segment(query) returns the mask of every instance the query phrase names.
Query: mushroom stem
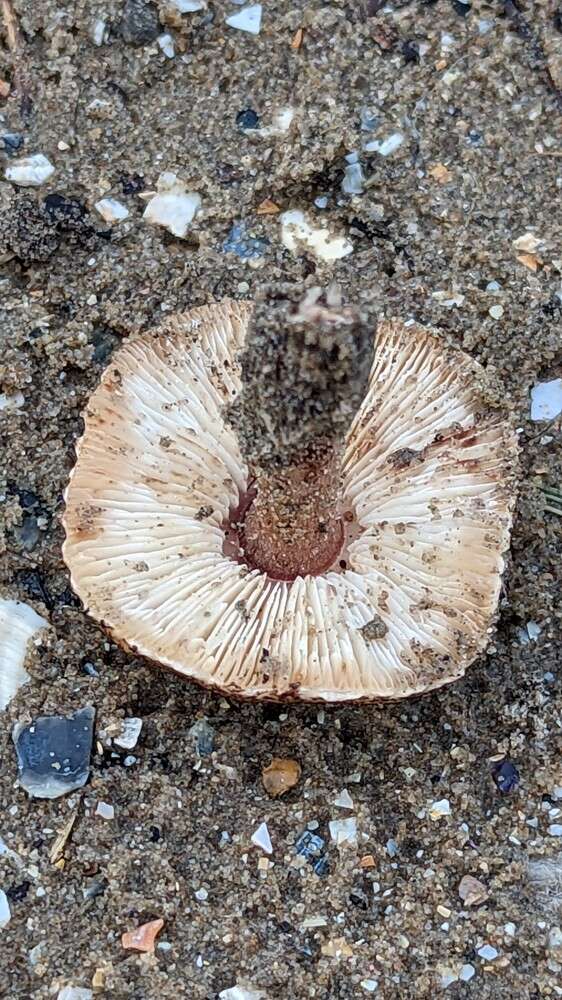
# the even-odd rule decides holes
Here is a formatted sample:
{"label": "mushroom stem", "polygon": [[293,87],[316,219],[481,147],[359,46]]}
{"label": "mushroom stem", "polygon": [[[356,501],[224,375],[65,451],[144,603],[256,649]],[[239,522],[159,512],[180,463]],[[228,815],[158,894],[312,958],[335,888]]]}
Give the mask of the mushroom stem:
{"label": "mushroom stem", "polygon": [[311,289],[304,296],[291,286],[281,285],[268,290],[257,302],[246,344],[240,356],[242,387],[237,399],[228,408],[227,417],[237,433],[240,447],[255,483],[256,495],[247,512],[241,533],[246,562],[275,578],[286,579],[324,572],[337,558],[344,542],[341,469],[345,438],[365,393],[372,361],[375,325],[370,308],[344,306],[337,288]]}

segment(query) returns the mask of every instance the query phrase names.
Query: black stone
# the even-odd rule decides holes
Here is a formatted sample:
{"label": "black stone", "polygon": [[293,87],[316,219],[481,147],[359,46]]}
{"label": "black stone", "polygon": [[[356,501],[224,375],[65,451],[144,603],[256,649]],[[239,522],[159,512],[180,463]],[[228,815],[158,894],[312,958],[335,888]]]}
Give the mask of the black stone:
{"label": "black stone", "polygon": [[12,736],[16,748],[19,782],[31,797],[54,799],[83,786],[89,778],[89,763],[92,745],[95,711],[92,706],[87,706],[68,717],[60,716],[41,716],[28,724],[18,723],[13,727]]}
{"label": "black stone", "polygon": [[244,131],[247,130],[251,130],[259,128],[259,117],[253,109],[249,108],[239,112],[236,117],[236,123],[239,128]]}
{"label": "black stone", "polygon": [[507,794],[514,790],[518,787],[520,780],[520,776],[518,770],[512,762],[508,760],[504,760],[495,764],[492,771],[492,775],[495,783],[499,790],[503,794]]}
{"label": "black stone", "polygon": [[19,902],[25,899],[29,890],[31,883],[28,881],[23,881],[17,885],[13,886],[6,890],[6,895],[10,901]]}
{"label": "black stone", "polygon": [[15,154],[21,147],[23,143],[23,136],[16,133],[4,133],[1,137],[5,152],[10,156]]}
{"label": "black stone", "polygon": [[420,59],[419,47],[416,42],[407,41],[402,44],[402,52],[406,64],[413,63],[419,63]]}
{"label": "black stone", "polygon": [[154,4],[145,0],[126,0],[120,25],[120,33],[125,43],[136,47],[140,47],[154,42],[160,33],[161,29],[157,8]]}

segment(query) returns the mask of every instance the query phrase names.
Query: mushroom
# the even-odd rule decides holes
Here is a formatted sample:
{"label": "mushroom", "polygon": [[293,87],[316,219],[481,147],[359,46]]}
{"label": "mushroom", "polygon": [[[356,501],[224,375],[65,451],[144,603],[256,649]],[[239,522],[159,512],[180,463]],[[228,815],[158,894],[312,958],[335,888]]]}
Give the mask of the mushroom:
{"label": "mushroom", "polygon": [[283,285],[268,291],[254,305],[228,300],[171,318],[161,330],[130,340],[117,352],[89,401],[76,464],[66,494],[64,554],[74,587],[89,612],[123,645],[202,684],[240,698],[337,702],[397,699],[439,687],[459,677],[486,646],[493,628],[510,532],[517,448],[515,435],[505,416],[490,402],[484,370],[462,351],[448,346],[430,330],[397,321],[375,323],[369,303],[345,307],[335,289],[298,292]]}

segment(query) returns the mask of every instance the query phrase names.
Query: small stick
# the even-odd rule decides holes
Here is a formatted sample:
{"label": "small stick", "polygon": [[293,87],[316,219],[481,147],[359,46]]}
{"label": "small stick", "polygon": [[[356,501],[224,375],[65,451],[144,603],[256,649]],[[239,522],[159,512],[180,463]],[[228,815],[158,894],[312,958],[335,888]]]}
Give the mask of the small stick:
{"label": "small stick", "polygon": [[0,0],[0,5],[5,25],[7,38],[9,49],[13,52],[17,52],[21,46],[21,37],[18,26],[17,18],[13,7],[12,0]]}

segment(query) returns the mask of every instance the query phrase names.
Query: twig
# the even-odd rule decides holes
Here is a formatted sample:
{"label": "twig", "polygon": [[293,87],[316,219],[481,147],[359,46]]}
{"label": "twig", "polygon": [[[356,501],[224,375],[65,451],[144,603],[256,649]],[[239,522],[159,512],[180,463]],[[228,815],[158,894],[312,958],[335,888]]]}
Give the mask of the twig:
{"label": "twig", "polygon": [[21,38],[18,26],[17,18],[14,10],[12,0],[0,0],[0,6],[5,24],[8,46],[12,52],[18,51],[21,45]]}

